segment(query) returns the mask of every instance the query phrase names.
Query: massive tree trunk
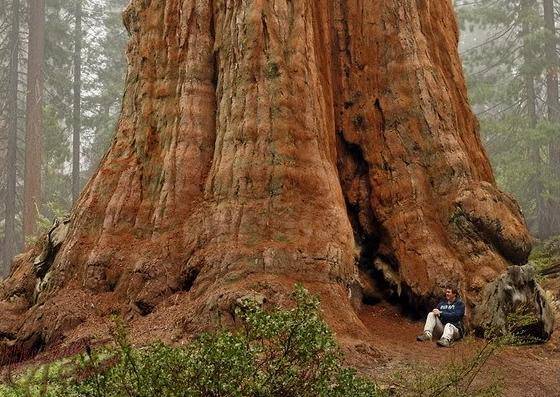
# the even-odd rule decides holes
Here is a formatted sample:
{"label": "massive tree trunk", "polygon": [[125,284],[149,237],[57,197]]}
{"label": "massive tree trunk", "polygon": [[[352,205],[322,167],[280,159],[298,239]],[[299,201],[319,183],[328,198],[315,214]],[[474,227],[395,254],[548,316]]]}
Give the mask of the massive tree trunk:
{"label": "massive tree trunk", "polygon": [[30,14],[29,25],[28,76],[26,107],[27,106],[25,149],[24,201],[23,216],[23,237],[33,236],[36,231],[36,219],[41,197],[41,166],[43,133],[42,129],[43,121],[43,87],[44,41],[45,17],[44,0],[27,1]]}
{"label": "massive tree trunk", "polygon": [[469,107],[457,48],[458,32],[449,0],[386,0],[382,1],[312,0],[243,1],[239,0],[132,0],[123,16],[131,37],[128,50],[129,66],[122,112],[113,144],[77,202],[63,243],[51,242],[48,252],[32,266],[33,252],[22,256],[4,286],[5,309],[15,324],[0,331],[29,346],[55,341],[79,325],[81,336],[99,328],[114,311],[125,312],[133,325],[154,337],[179,336],[215,323],[241,295],[261,293],[280,304],[295,282],[301,282],[322,297],[326,316],[339,334],[360,338],[365,331],[351,305],[363,285],[372,283],[415,308],[429,304],[449,281],[458,283],[471,308],[477,303],[480,290],[512,264],[526,263],[531,241],[516,201],[498,190],[478,135],[478,124]]}

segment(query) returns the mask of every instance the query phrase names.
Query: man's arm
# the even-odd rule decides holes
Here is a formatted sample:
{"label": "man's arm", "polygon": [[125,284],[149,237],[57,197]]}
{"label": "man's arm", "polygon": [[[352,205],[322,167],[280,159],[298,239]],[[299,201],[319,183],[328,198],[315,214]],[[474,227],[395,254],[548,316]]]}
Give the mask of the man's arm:
{"label": "man's arm", "polygon": [[436,316],[440,316],[442,311],[442,308],[441,308],[444,303],[444,301],[440,301],[437,305],[435,309],[432,310],[432,311]]}

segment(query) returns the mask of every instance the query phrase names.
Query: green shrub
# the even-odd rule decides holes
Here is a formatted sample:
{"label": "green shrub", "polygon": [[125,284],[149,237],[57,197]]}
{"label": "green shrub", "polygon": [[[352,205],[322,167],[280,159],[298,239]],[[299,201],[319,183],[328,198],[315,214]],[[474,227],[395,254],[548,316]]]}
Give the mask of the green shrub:
{"label": "green shrub", "polygon": [[537,272],[537,274],[545,274],[552,267],[560,262],[560,236],[556,236],[547,240],[539,242],[533,249],[531,253],[530,260]]}
{"label": "green shrub", "polygon": [[542,326],[538,313],[535,313],[533,308],[526,304],[520,306],[507,316],[505,325],[506,331],[506,335],[502,338],[504,344],[515,345],[528,345],[542,343],[547,341],[538,337],[537,336]]}
{"label": "green shrub", "polygon": [[115,336],[115,346],[87,353],[53,366],[46,366],[30,372],[16,380],[7,379],[0,391],[6,397],[158,397],[232,396],[271,397],[277,396],[310,397],[328,396],[333,397],[372,397],[383,395],[373,382],[357,376],[354,370],[341,366],[341,354],[331,332],[321,317],[318,299],[310,295],[300,286],[294,292],[296,306],[289,310],[265,311],[256,303],[246,299],[235,311],[240,324],[238,331],[224,331],[203,335],[185,347],[171,347],[158,343],[142,348],[133,348],[129,342],[123,327],[119,326]]}

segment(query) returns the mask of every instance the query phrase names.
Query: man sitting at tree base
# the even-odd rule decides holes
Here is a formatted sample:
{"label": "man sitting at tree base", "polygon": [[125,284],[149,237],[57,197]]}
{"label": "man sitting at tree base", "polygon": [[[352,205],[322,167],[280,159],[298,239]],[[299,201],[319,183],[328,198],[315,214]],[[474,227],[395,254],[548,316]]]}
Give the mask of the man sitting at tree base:
{"label": "man sitting at tree base", "polygon": [[417,341],[424,341],[431,340],[434,334],[441,337],[437,342],[437,346],[450,347],[453,342],[463,337],[464,332],[463,319],[465,312],[465,305],[458,296],[458,292],[456,288],[447,286],[445,290],[445,299],[441,301],[433,311],[428,314],[423,333],[417,337]]}

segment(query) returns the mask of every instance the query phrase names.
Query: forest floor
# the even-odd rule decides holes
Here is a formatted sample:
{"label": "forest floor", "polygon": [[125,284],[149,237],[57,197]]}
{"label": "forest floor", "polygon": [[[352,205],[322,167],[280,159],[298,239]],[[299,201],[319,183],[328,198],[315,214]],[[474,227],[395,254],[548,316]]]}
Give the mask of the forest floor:
{"label": "forest floor", "polygon": [[[423,323],[407,319],[393,306],[384,303],[373,306],[365,306],[359,316],[371,334],[371,345],[376,351],[370,362],[364,362],[361,355],[349,355],[348,363],[386,384],[398,385],[398,381],[393,380],[391,375],[401,373],[405,376],[412,371],[435,372],[451,365],[467,362],[484,347],[487,342],[470,336],[448,348],[440,348],[433,342],[416,342],[416,336],[422,331]],[[507,346],[498,348],[481,369],[472,385],[479,386],[500,382],[506,397],[525,397],[560,396],[560,319],[557,319],[556,329],[551,340],[545,344],[528,346]]]}

